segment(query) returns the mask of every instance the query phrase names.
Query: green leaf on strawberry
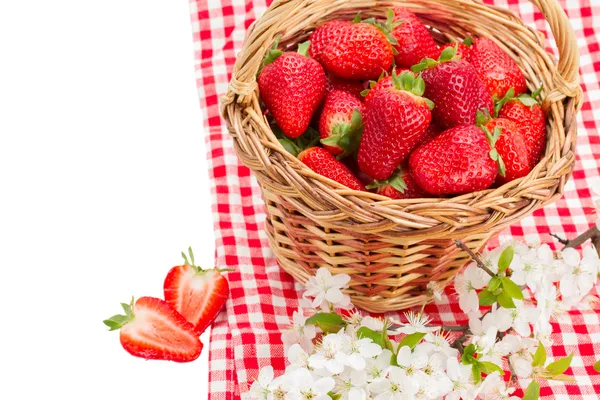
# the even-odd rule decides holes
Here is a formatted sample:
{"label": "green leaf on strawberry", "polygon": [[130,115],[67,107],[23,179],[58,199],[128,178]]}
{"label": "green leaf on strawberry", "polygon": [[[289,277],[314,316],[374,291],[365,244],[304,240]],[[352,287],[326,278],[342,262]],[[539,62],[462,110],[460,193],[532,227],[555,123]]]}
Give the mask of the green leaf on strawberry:
{"label": "green leaf on strawberry", "polygon": [[275,36],[274,42],[272,47],[267,53],[264,60],[262,65],[263,67],[269,64],[270,64],[283,54],[283,51],[279,50],[278,47],[281,36],[279,34],[276,38]]}

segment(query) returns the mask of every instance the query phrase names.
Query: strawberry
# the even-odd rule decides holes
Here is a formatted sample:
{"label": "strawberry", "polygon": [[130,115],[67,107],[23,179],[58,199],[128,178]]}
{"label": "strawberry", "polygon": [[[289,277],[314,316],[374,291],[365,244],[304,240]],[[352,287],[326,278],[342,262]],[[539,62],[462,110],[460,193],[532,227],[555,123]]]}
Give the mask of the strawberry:
{"label": "strawberry", "polygon": [[[362,91],[361,94],[364,98],[365,105],[370,101],[370,100],[377,92],[393,86],[392,75],[388,75],[387,73],[383,73],[377,81],[369,81],[369,85],[368,88]],[[395,68],[392,72],[392,74],[395,73],[399,75],[403,72],[413,72],[408,69],[404,68]]]}
{"label": "strawberry", "polygon": [[361,183],[365,186],[372,184],[374,180],[366,174],[359,169],[358,163],[355,157],[345,157],[342,161],[347,167],[351,172],[351,173],[355,175]]}
{"label": "strawberry", "polygon": [[229,296],[229,287],[227,279],[221,275],[222,270],[209,269],[204,270],[194,264],[194,257],[191,248],[189,248],[190,262],[186,255],[182,252],[185,264],[171,268],[164,281],[164,293],[165,301],[175,309],[193,325],[196,333],[200,335],[209,326],[219,313]]}
{"label": "strawberry", "polygon": [[332,20],[316,28],[309,38],[311,44],[309,48],[309,56],[320,62],[322,61],[322,55],[330,42],[335,41],[341,29],[345,28],[346,26],[351,25],[351,21]]}
{"label": "strawberry", "polygon": [[427,192],[436,195],[447,195],[462,194],[485,189],[492,185],[498,173],[498,156],[482,129],[473,125],[462,125],[444,131],[436,138],[430,142],[416,149],[411,155],[409,161],[409,167],[417,184]]}
{"label": "strawberry", "polygon": [[321,142],[327,150],[334,155],[347,154],[353,153],[358,146],[362,132],[362,114],[364,106],[358,98],[346,91],[335,90],[327,95],[319,123],[319,130],[321,138]]}
{"label": "strawberry", "polygon": [[514,95],[524,94],[527,89],[525,76],[519,67],[498,45],[488,38],[483,37],[476,39],[472,47],[469,60],[488,89],[494,99],[502,99],[510,88],[514,88]]}
{"label": "strawberry", "polygon": [[326,77],[325,88],[326,94],[327,94],[335,90],[340,90],[345,91],[351,94],[360,99],[362,99],[361,94],[364,88],[362,82],[349,80],[345,80],[341,79],[328,75]]}
{"label": "strawberry", "polygon": [[358,154],[358,163],[361,170],[374,179],[379,180],[386,180],[391,176],[398,166],[409,154],[419,140],[425,133],[431,121],[431,115],[430,106],[433,107],[430,101],[422,97],[425,89],[423,79],[416,77],[410,72],[404,72],[399,75],[392,73],[393,86],[375,93],[366,106],[365,126]]}
{"label": "strawberry", "polygon": [[415,146],[415,148],[419,147],[427,143],[428,143],[434,139],[442,132],[442,128],[441,128],[434,122],[432,122],[427,129],[425,133],[419,140]]}
{"label": "strawberry", "polygon": [[437,59],[440,54],[440,50],[435,42],[428,29],[419,20],[415,14],[403,7],[396,7],[392,14],[394,23],[387,26],[391,31],[392,36],[397,40],[397,45],[393,46],[396,51],[394,58],[396,66],[409,68],[418,63],[424,58],[428,58]]}
{"label": "strawberry", "polygon": [[514,91],[509,90],[506,95],[497,105],[498,117],[510,119],[515,122],[524,139],[529,156],[530,166],[532,169],[538,163],[546,147],[546,124],[545,113],[535,99],[539,94],[541,87],[531,95],[524,94],[514,97]]}
{"label": "strawberry", "polygon": [[499,130],[499,137],[496,143],[495,147],[505,166],[505,170],[504,175],[499,174],[496,180],[498,183],[502,184],[527,175],[531,170],[527,148],[524,139],[519,130],[516,123],[508,119],[501,118],[497,118],[491,120],[484,125],[487,130],[486,134]]}
{"label": "strawberry", "polygon": [[[440,52],[447,48],[456,48],[456,52],[455,54],[465,61],[469,62],[472,43],[472,38],[468,37],[462,42],[448,43],[440,47]],[[429,57],[432,58],[434,57]]]}
{"label": "strawberry", "polygon": [[479,79],[473,66],[463,60],[454,58],[455,48],[447,48],[441,54],[438,61],[428,58],[423,60],[412,68],[414,72],[422,72],[422,76],[426,86],[425,96],[434,102],[436,106],[433,110],[433,118],[440,126],[447,128],[459,125],[465,125],[474,124],[478,104],[479,87]]}
{"label": "strawberry", "polygon": [[391,67],[393,59],[393,49],[385,34],[375,26],[366,22],[356,22],[347,26],[341,27],[335,36],[325,47],[320,57],[321,61],[326,71],[340,78],[359,80],[375,79],[384,71],[388,71]]}
{"label": "strawberry", "polygon": [[193,326],[180,314],[167,303],[161,299],[149,297],[141,297],[134,303],[133,298],[130,304],[121,303],[126,315],[116,315],[104,321],[111,331],[120,329],[120,342],[125,350],[134,356],[148,359],[165,360],[179,362],[189,362],[198,358],[203,347]]}
{"label": "strawberry", "polygon": [[376,193],[394,199],[401,199],[424,198],[430,197],[432,196],[418,186],[411,173],[408,169],[400,168],[387,180],[383,181],[375,181],[367,186],[367,189],[376,189]]}
{"label": "strawberry", "polygon": [[318,62],[304,55],[308,47],[306,43],[299,46],[299,53],[288,52],[284,53],[277,49],[278,41],[276,40],[274,47],[269,53],[265,61],[265,66],[260,73],[258,82],[261,98],[285,135],[291,138],[295,138],[301,135],[308,128],[313,114],[318,107],[325,93],[325,72]]}
{"label": "strawberry", "polygon": [[333,155],[323,148],[319,147],[310,147],[299,154],[297,158],[309,168],[316,173],[326,177],[350,188],[354,190],[365,191],[366,189],[358,179],[342,162],[336,159]]}

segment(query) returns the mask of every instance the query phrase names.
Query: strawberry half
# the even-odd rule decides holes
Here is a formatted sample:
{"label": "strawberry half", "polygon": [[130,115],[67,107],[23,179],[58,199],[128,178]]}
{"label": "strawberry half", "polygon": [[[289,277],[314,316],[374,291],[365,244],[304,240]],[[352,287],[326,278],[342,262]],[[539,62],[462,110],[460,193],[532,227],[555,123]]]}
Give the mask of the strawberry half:
{"label": "strawberry half", "polygon": [[277,39],[265,60],[265,65],[258,78],[258,84],[261,98],[284,134],[291,138],[297,138],[305,132],[325,93],[325,74],[321,65],[315,60],[310,58],[305,55],[310,43],[301,44],[298,49],[299,53],[288,52],[284,53],[277,49],[278,41]]}
{"label": "strawberry half", "polygon": [[346,155],[354,153],[358,146],[362,132],[362,114],[364,106],[358,98],[351,94],[345,91],[333,90],[326,98],[322,113],[320,118],[319,129],[321,141],[325,148],[334,155],[338,155],[342,154]]}
{"label": "strawberry half", "polygon": [[189,362],[198,358],[203,347],[193,326],[180,314],[167,303],[161,299],[149,297],[141,297],[134,303],[133,298],[130,304],[121,303],[126,315],[116,315],[104,321],[111,331],[120,329],[120,342],[125,350],[134,356],[148,359],[165,360],[179,362]]}
{"label": "strawberry half", "polygon": [[188,321],[194,326],[195,332],[199,335],[209,326],[219,313],[229,296],[229,285],[227,279],[221,275],[222,270],[210,269],[204,270],[194,264],[194,257],[191,248],[188,248],[190,259],[182,252],[185,264],[171,268],[164,281],[164,293],[165,301],[181,314]]}

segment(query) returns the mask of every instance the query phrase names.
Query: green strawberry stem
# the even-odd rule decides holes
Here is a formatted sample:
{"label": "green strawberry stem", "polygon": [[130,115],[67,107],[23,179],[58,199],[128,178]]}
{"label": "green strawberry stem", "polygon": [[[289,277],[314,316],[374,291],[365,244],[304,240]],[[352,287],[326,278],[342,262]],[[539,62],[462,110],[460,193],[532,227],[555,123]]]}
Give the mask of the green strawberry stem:
{"label": "green strawberry stem", "polygon": [[365,188],[370,189],[376,189],[385,185],[389,185],[403,194],[407,187],[402,177],[403,176],[403,172],[401,168],[397,168],[399,169],[389,178],[385,180],[375,180]]}
{"label": "green strawberry stem", "polygon": [[302,55],[307,56],[308,54],[308,50],[310,46],[311,42],[309,41],[308,41],[301,43],[298,47],[298,48],[297,52]]}
{"label": "green strawberry stem", "polygon": [[[392,35],[392,31],[398,26],[404,22],[402,20],[394,22],[395,15],[393,10],[389,9],[387,13],[385,23],[378,21],[374,18],[369,18],[365,20],[361,21],[359,13],[353,22],[354,23],[361,22],[370,24],[374,26],[382,32],[386,37],[389,42],[394,46],[398,46],[399,44],[396,38]],[[394,52],[397,54],[397,51]]]}
{"label": "green strawberry stem", "polygon": [[279,50],[278,47],[281,36],[279,35],[275,37],[274,42],[272,47],[267,53],[263,62],[263,67],[271,63],[277,59],[277,58],[283,54],[283,51]]}
{"label": "green strawberry stem", "polygon": [[355,109],[353,111],[350,124],[346,123],[341,123],[334,126],[331,136],[320,140],[322,144],[330,146],[338,146],[344,151],[338,158],[339,159],[355,153],[358,149],[364,126],[362,120],[362,116],[359,110]]}
{"label": "green strawberry stem", "polygon": [[434,103],[430,100],[421,96],[425,93],[425,83],[420,74],[415,77],[413,73],[409,71],[405,71],[398,75],[396,74],[395,69],[392,73],[392,79],[393,85],[396,89],[400,90],[404,90],[410,92],[416,96],[422,97],[427,104],[428,108],[433,109]]}
{"label": "green strawberry stem", "polygon": [[463,44],[467,46],[470,47],[473,45],[473,38],[470,36],[466,36],[462,43]]}
{"label": "green strawberry stem", "polygon": [[124,303],[120,303],[126,315],[118,314],[113,316],[108,319],[103,321],[104,324],[110,328],[109,331],[119,330],[128,323],[132,322],[135,318],[135,314],[133,313],[134,301],[133,295],[130,304]]}
{"label": "green strawberry stem", "polygon": [[424,70],[433,68],[441,63],[460,59],[460,55],[456,55],[458,44],[453,47],[448,47],[443,50],[437,60],[430,58],[426,58],[422,59],[419,63],[412,66],[411,70],[416,73],[422,72]]}
{"label": "green strawberry stem", "polygon": [[479,126],[484,132],[490,144],[491,148],[490,153],[489,151],[490,158],[498,163],[499,170],[499,174],[503,177],[505,176],[506,172],[505,164],[502,158],[495,147],[496,144],[501,134],[501,127],[495,127],[492,135],[489,131],[490,130],[483,126]]}

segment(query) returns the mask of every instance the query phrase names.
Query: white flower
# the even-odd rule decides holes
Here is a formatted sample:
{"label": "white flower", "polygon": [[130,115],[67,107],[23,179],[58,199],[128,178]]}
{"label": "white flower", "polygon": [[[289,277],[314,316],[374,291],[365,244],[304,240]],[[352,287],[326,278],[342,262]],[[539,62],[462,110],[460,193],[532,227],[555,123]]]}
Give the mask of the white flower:
{"label": "white flower", "polygon": [[[365,316],[361,318],[361,319],[358,325],[362,327],[366,327],[376,332],[382,332],[386,325],[386,321],[382,318],[376,318],[369,316]],[[401,332],[398,331],[399,325],[392,323],[387,323],[388,328],[387,333],[388,336],[392,335],[396,335]]]}
{"label": "white flower", "polygon": [[428,362],[428,355],[424,352],[411,352],[411,348],[407,346],[403,346],[397,353],[397,364],[405,370],[406,374],[410,376],[420,371],[425,368]]}
{"label": "white flower", "polygon": [[[284,383],[284,378],[280,377],[274,379],[274,371],[272,366],[265,366],[260,371],[257,380],[255,380],[251,386],[250,390],[242,395],[243,400],[270,400],[274,398],[274,392],[277,390],[286,390],[289,388]],[[283,385],[284,389],[281,389]]]}
{"label": "white flower", "polygon": [[520,286],[527,285],[532,291],[536,290],[538,283],[543,277],[542,268],[538,260],[535,256],[536,250],[531,251],[523,257],[515,255],[515,259],[517,256],[519,261],[511,263],[511,269],[512,271],[511,280]]}
{"label": "white flower", "polygon": [[460,364],[456,358],[447,358],[446,371],[448,377],[451,381],[453,386],[450,393],[448,393],[445,399],[448,400],[474,400],[478,395],[481,389],[480,385],[476,387],[473,383],[472,374],[472,366]]}
{"label": "white flower", "polygon": [[488,313],[481,319],[476,315],[473,314],[469,315],[469,328],[471,332],[474,336],[481,336],[485,335],[486,331],[493,325],[497,327],[499,321],[494,320],[495,303],[492,310]]}
{"label": "white flower", "polygon": [[367,383],[365,371],[345,370],[343,373],[335,377],[335,386],[333,392],[341,395],[341,399],[346,400],[366,400],[367,396]]}
{"label": "white flower", "polygon": [[519,335],[526,337],[530,336],[531,332],[530,323],[534,323],[537,319],[539,315],[539,311],[532,307],[525,307],[522,300],[513,299],[516,307],[508,309],[504,308],[499,308],[494,314],[494,318],[499,331],[504,332],[512,327]]}
{"label": "white flower", "polygon": [[458,350],[452,348],[448,340],[447,334],[437,332],[435,333],[427,333],[424,339],[426,341],[418,345],[419,347],[429,355],[438,352],[443,354],[447,357],[452,357],[456,358],[459,354]]}
{"label": "white flower", "polygon": [[287,368],[289,370],[293,370],[301,368],[308,368],[309,354],[298,344],[293,344],[289,349],[287,353],[287,357],[290,364]]}
{"label": "white flower", "polygon": [[496,342],[498,330],[495,326],[491,326],[486,332],[485,335],[479,336],[473,336],[472,343],[476,346],[477,352],[481,361],[488,361],[500,366],[502,365],[502,358],[508,354],[509,350],[506,345],[501,342]]}
{"label": "white flower", "polygon": [[[425,365],[420,372],[413,375],[413,378],[418,382],[419,390],[417,391],[416,398],[429,399],[436,399],[447,394],[451,391],[453,386],[451,381],[447,376],[444,371],[446,364],[447,357],[442,353],[436,352],[429,356]],[[414,354],[418,354],[422,352],[426,354],[422,349],[419,344],[414,350]]]}
{"label": "white flower", "polygon": [[553,345],[553,340],[551,339],[551,335],[553,331],[552,325],[549,322],[549,318],[545,319],[542,315],[534,324],[533,330],[535,339],[541,342],[545,347],[549,347]]}
{"label": "white flower", "polygon": [[326,311],[330,311],[334,308],[347,308],[351,305],[349,296],[343,294],[341,290],[345,288],[351,277],[346,274],[340,274],[332,275],[326,267],[322,267],[317,270],[316,275],[309,278],[306,284],[306,290],[303,297],[315,297],[311,305],[316,308],[319,307]]}
{"label": "white flower", "polygon": [[455,282],[455,289],[459,297],[459,306],[463,312],[468,313],[479,310],[479,299],[476,290],[482,289],[488,282],[490,278],[485,272],[477,267],[475,263],[471,263],[466,268],[464,272],[456,277]]}
{"label": "white flower", "polygon": [[485,400],[520,400],[520,398],[516,396],[511,396],[515,389],[516,388],[506,388],[504,380],[500,376],[498,372],[494,372],[486,377],[482,385],[480,396]]}
{"label": "white flower", "polygon": [[324,337],[321,345],[317,349],[316,353],[312,354],[308,359],[308,363],[311,368],[318,369],[323,369],[331,375],[339,374],[344,370],[344,366],[346,363],[346,355],[343,351],[344,338],[343,337],[343,329],[340,334],[329,334]]}
{"label": "white flower", "polygon": [[[560,289],[564,304],[572,306],[578,303],[593,287],[597,279],[598,270],[598,266],[596,262],[597,258],[597,253],[595,259],[588,250],[586,256],[583,261],[578,252],[570,247],[562,251],[562,257],[566,267],[566,272],[560,281]],[[592,249],[591,253],[595,253]]]}
{"label": "white flower", "polygon": [[376,395],[372,400],[408,400],[413,399],[418,389],[417,383],[407,376],[406,372],[400,368],[393,366],[390,369],[388,378],[379,378],[370,383],[368,387],[371,392]]}
{"label": "white flower", "polygon": [[376,358],[367,360],[367,365],[365,369],[367,380],[370,382],[376,379],[380,378],[384,378],[387,374],[389,370],[392,355],[391,351],[387,349],[383,349],[381,353]]}
{"label": "white flower", "polygon": [[374,342],[369,338],[365,338],[359,339],[356,334],[357,333],[348,327],[346,334],[342,336],[344,337],[343,346],[343,350],[346,356],[345,361],[346,364],[356,370],[364,370],[366,366],[366,360],[380,355],[382,351],[382,347]]}
{"label": "white flower", "polygon": [[556,318],[565,313],[570,307],[562,303],[559,299],[559,294],[556,285],[549,283],[540,284],[539,290],[535,294],[535,298],[537,302],[537,312],[538,314],[534,322],[549,322],[552,317]]}
{"label": "white flower", "polygon": [[313,344],[312,340],[316,337],[316,327],[313,325],[306,325],[307,317],[303,315],[303,311],[300,307],[298,311],[294,311],[292,319],[294,323],[288,329],[283,332],[281,337],[284,344],[284,348],[286,351],[294,344],[299,343],[302,348],[308,353],[312,353],[313,348]]}
{"label": "white flower", "polygon": [[335,382],[333,378],[329,377],[316,378],[308,369],[299,369],[292,372],[290,376],[290,382],[293,382],[292,386],[287,394],[286,399],[297,400],[331,400],[328,394],[335,387]]}
{"label": "white flower", "polygon": [[427,285],[427,294],[431,296],[437,301],[442,301],[443,291],[443,290],[436,281],[430,281]]}
{"label": "white flower", "polygon": [[411,311],[404,314],[408,321],[408,323],[394,330],[398,332],[398,333],[411,334],[419,332],[424,333],[433,332],[442,328],[439,326],[428,326],[432,320],[425,315],[421,313],[417,314]]}
{"label": "white flower", "polygon": [[509,362],[511,363],[515,372],[518,377],[526,378],[530,376],[532,372],[532,366],[533,354],[538,344],[538,342],[534,339],[509,334],[504,337],[502,341],[510,348]]}

